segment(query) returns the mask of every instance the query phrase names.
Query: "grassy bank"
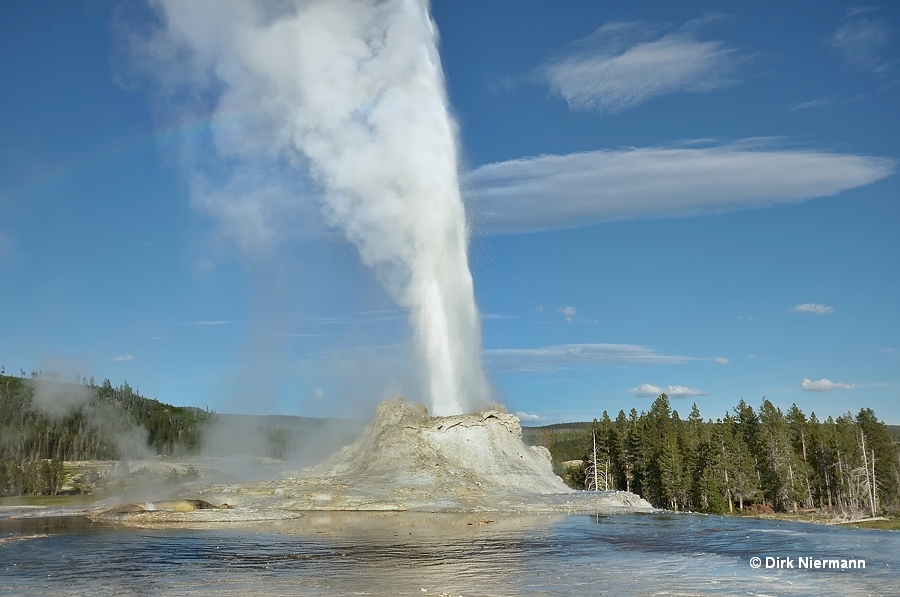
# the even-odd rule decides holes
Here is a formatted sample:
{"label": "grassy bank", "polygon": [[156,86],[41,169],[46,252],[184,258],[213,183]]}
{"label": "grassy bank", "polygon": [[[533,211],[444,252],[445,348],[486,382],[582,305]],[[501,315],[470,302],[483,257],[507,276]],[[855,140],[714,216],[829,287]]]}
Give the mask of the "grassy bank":
{"label": "grassy bank", "polygon": [[900,516],[887,517],[883,520],[848,522],[835,515],[818,512],[811,513],[777,513],[767,514],[737,513],[733,515],[770,520],[780,520],[847,527],[896,531],[900,531]]}
{"label": "grassy bank", "polygon": [[37,495],[20,495],[22,496],[0,497],[0,507],[21,506],[60,507],[77,507],[89,505],[101,498],[96,495],[59,495],[55,496]]}

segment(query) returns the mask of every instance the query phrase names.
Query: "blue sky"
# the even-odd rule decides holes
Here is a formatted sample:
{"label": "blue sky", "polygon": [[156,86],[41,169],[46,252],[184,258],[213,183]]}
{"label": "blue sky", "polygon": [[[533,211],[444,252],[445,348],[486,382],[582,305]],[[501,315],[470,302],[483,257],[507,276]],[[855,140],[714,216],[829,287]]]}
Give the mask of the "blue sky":
{"label": "blue sky", "polygon": [[[842,2],[666,3],[437,2],[432,6],[452,108],[458,121],[471,239],[470,260],[482,322],[485,363],[499,400],[536,423],[581,420],[647,407],[661,390],[683,416],[695,401],[705,417],[720,417],[742,398],[755,407],[764,395],[784,409],[794,403],[822,418],[869,406],[888,423],[900,424],[900,323],[898,135],[900,131],[900,9],[890,3],[863,5]],[[147,25],[148,10],[138,2],[14,2],[0,7],[0,281],[0,363],[9,371],[51,369],[125,382],[162,401],[232,412],[343,416],[367,413],[378,400],[396,391],[412,398],[407,320],[339,234],[327,232],[315,212],[291,224],[291,237],[266,260],[249,256],[210,214],[192,202],[178,154],[210,126],[201,114],[173,119],[149,87],[133,77],[123,38]],[[237,127],[252,121],[253,114],[236,114]]]}

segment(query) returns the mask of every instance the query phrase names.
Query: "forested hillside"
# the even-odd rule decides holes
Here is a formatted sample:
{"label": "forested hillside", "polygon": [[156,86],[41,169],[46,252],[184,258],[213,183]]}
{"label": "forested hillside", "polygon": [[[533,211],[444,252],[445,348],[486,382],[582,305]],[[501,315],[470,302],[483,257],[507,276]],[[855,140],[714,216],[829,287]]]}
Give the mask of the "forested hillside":
{"label": "forested hillside", "polygon": [[[820,508],[848,512],[895,512],[900,510],[900,447],[895,434],[868,409],[819,422],[815,414],[805,415],[795,404],[785,413],[765,398],[757,411],[742,401],[725,418],[705,422],[695,404],[686,420],[671,408],[665,393],[654,402],[649,412],[621,411],[613,421],[606,412],[592,424],[568,424],[526,429],[526,439],[549,447],[556,461],[583,458],[585,466],[569,473],[585,488],[632,490],[658,507],[713,512],[730,512],[751,507],[756,511],[795,511],[806,508]],[[593,431],[596,435],[596,464],[593,457]]]}
{"label": "forested hillside", "polygon": [[126,383],[116,388],[106,379],[100,386],[87,378],[76,383],[62,382],[56,374],[35,372],[28,378],[0,374],[0,495],[39,494],[56,494],[62,485],[63,461],[128,458],[137,456],[186,454],[198,451],[202,432],[201,425],[215,415],[196,408],[176,407],[140,396]]}

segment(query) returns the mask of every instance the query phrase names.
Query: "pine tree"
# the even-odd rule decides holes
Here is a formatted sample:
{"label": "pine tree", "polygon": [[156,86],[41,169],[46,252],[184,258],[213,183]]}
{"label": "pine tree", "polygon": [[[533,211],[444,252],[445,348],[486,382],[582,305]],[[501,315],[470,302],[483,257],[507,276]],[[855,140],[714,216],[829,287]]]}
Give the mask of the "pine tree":
{"label": "pine tree", "polygon": [[896,467],[900,462],[900,448],[892,442],[884,423],[878,419],[870,408],[861,408],[855,419],[869,454],[868,458],[864,458],[864,465],[871,470],[873,498],[875,505],[874,509],[878,509],[878,494],[882,494],[881,505],[897,505],[900,500],[900,473]]}
{"label": "pine tree", "polygon": [[615,421],[615,455],[614,468],[616,479],[616,486],[627,491],[632,491],[634,475],[634,457],[631,444],[632,428],[632,424],[626,416],[623,410],[620,410]]}
{"label": "pine tree", "polygon": [[659,488],[655,491],[665,502],[667,507],[676,511],[683,508],[687,492],[687,484],[685,475],[683,458],[675,431],[669,431],[663,439],[657,459],[656,467],[659,472]]}

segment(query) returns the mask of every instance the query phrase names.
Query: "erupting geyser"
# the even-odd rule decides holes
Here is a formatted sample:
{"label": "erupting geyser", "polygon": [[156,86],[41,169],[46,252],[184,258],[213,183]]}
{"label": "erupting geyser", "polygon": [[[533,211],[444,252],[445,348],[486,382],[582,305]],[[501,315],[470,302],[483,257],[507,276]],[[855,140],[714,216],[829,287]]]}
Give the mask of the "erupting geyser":
{"label": "erupting geyser", "polygon": [[[488,404],[489,392],[481,362],[480,326],[467,259],[467,231],[459,187],[455,123],[450,116],[436,44],[436,31],[425,0],[219,0],[215,2],[152,0],[165,23],[144,44],[169,87],[186,89],[177,99],[215,97],[215,115],[210,126],[213,167],[192,164],[194,201],[221,218],[243,246],[264,245],[290,221],[291,207],[302,201],[291,184],[300,179],[314,182],[325,219],[355,245],[363,262],[374,269],[395,301],[409,310],[417,350],[427,374],[431,408],[397,398],[382,402],[372,423],[356,441],[322,464],[272,481],[214,485],[205,480],[179,488],[182,498],[152,503],[174,505],[169,509],[101,504],[92,509],[92,517],[133,525],[229,523],[300,517],[314,510],[474,512],[646,511],[651,505],[631,493],[571,491],[553,471],[548,449],[524,445],[519,419],[498,406],[479,412],[469,412]],[[249,106],[255,116],[249,126],[236,126],[227,116]]]}
{"label": "erupting geyser", "polygon": [[[467,260],[467,232],[458,181],[458,160],[455,123],[449,114],[442,70],[436,45],[437,34],[425,0],[309,0],[186,2],[179,0],[152,0],[164,24],[145,44],[155,61],[163,60],[179,74],[158,69],[153,76],[166,77],[165,84],[187,86],[191,97],[213,94],[217,101],[210,128],[216,155],[216,177],[194,175],[195,202],[237,227],[257,227],[264,232],[280,224],[290,196],[290,173],[301,173],[315,184],[325,219],[355,244],[364,263],[373,267],[395,301],[409,310],[417,349],[427,373],[431,410],[435,415],[459,414],[488,402],[488,389],[481,363],[480,327]],[[234,124],[233,113],[251,110],[252,123],[243,127]],[[253,181],[265,181],[255,189]]]}

